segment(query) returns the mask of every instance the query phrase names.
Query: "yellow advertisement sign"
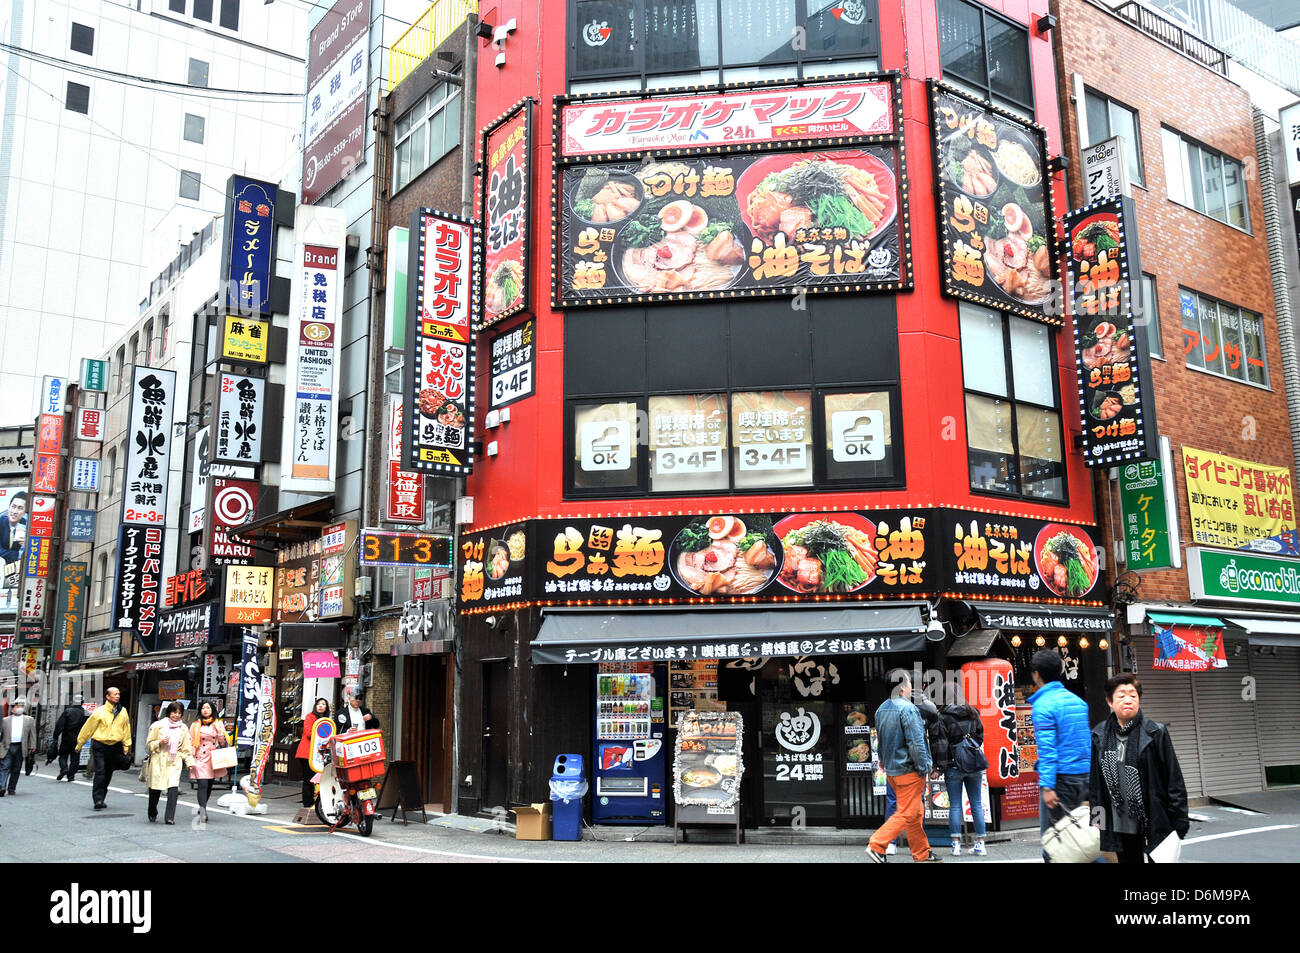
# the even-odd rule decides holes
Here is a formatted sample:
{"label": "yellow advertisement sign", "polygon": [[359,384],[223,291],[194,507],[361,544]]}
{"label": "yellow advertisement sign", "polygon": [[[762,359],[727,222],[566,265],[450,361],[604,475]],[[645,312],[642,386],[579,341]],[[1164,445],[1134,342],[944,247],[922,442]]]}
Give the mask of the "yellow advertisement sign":
{"label": "yellow advertisement sign", "polygon": [[270,329],[270,322],[236,315],[226,314],[223,320],[223,329],[221,345],[221,355],[222,359],[247,363],[267,364]]}
{"label": "yellow advertisement sign", "polygon": [[248,625],[265,624],[271,620],[274,586],[274,570],[269,567],[247,566],[227,566],[224,607],[224,622],[229,625]]}
{"label": "yellow advertisement sign", "polygon": [[1288,468],[1255,463],[1184,446],[1183,457],[1193,543],[1229,548],[1244,548],[1254,540],[1274,536],[1296,527],[1292,472]]}

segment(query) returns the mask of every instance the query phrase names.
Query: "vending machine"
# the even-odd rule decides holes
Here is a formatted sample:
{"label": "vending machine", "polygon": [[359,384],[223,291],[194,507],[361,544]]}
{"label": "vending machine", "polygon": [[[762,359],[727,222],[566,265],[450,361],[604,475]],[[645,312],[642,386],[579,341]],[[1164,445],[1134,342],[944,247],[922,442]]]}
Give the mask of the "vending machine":
{"label": "vending machine", "polygon": [[593,817],[597,823],[622,824],[645,824],[666,823],[666,795],[665,691],[667,675],[665,667],[647,663],[604,663],[597,666]]}

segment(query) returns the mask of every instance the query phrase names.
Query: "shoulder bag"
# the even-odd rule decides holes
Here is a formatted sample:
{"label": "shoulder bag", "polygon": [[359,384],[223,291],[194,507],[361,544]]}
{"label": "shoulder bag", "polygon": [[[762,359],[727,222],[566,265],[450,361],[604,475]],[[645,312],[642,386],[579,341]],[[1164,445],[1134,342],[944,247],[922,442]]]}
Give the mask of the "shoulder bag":
{"label": "shoulder bag", "polygon": [[954,761],[959,771],[965,774],[972,774],[988,769],[988,762],[981,746],[967,733],[954,750]]}
{"label": "shoulder bag", "polygon": [[1100,855],[1100,829],[1090,824],[1090,807],[1085,804],[1062,814],[1042,835],[1042,847],[1053,863],[1093,863]]}

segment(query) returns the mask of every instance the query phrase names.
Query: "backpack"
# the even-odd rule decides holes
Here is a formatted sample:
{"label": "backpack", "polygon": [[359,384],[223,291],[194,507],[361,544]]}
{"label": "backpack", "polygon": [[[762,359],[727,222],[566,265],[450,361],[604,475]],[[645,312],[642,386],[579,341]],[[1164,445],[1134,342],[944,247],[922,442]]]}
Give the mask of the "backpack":
{"label": "backpack", "polygon": [[988,763],[982,747],[967,733],[954,750],[953,757],[956,768],[963,774],[973,774],[988,769]]}

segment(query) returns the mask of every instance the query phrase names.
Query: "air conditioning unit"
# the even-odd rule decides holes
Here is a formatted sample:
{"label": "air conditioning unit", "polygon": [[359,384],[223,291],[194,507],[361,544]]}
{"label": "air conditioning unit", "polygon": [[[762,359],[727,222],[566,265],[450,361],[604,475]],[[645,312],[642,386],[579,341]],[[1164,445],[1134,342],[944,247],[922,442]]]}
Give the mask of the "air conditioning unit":
{"label": "air conditioning unit", "polygon": [[373,580],[371,576],[367,575],[359,575],[355,578],[354,585],[354,598],[363,599],[370,599]]}

